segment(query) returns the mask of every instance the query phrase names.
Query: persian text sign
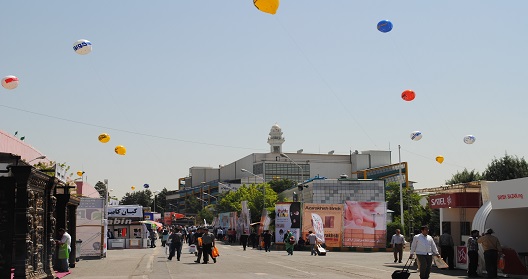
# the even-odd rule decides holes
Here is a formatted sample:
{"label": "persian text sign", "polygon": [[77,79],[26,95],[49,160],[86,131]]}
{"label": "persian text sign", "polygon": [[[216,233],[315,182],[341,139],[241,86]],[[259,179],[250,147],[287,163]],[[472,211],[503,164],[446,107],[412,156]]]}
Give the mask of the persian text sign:
{"label": "persian text sign", "polygon": [[493,182],[488,184],[489,197],[492,204],[493,209],[498,209],[521,208],[528,207],[528,178],[519,178],[521,179],[506,180],[508,181]]}

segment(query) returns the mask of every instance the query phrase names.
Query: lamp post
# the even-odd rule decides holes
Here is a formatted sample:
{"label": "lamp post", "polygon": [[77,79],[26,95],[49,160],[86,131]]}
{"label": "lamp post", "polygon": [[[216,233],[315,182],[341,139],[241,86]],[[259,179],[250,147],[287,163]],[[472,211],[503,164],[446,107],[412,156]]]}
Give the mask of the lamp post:
{"label": "lamp post", "polygon": [[204,207],[204,203],[207,204],[209,203],[205,200],[197,197],[196,198],[201,201],[202,201],[202,210]]}
{"label": "lamp post", "polygon": [[204,192],[202,193],[204,194],[215,199],[216,203],[218,200],[218,198],[214,196]]}
{"label": "lamp post", "polygon": [[301,182],[299,183],[301,188],[300,187],[301,193],[301,201],[304,202],[304,192],[301,190],[303,190],[304,176],[304,172],[303,168],[292,159],[290,157],[283,153],[280,153],[280,156],[286,158],[298,167],[300,167],[299,168],[301,172]]}
{"label": "lamp post", "polygon": [[37,157],[27,162],[29,163],[35,160],[44,159],[47,157],[44,155]]}
{"label": "lamp post", "polygon": [[160,192],[156,190],[156,191],[153,192],[154,196],[154,204],[153,213],[156,212],[156,198],[158,193],[160,193]]}
{"label": "lamp post", "polygon": [[[263,179],[264,182],[266,180],[261,176],[255,174],[251,172],[246,169],[241,169],[242,172],[246,172],[254,176],[255,178],[255,185],[256,183],[256,179],[257,177]],[[265,204],[266,200],[265,194],[266,196],[265,185],[263,185],[263,208],[264,210],[266,208]]]}

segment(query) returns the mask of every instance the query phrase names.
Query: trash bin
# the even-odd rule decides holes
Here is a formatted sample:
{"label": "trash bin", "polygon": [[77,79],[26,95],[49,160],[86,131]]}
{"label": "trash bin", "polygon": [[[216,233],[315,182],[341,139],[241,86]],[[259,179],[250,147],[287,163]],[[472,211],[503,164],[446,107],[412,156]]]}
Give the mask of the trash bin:
{"label": "trash bin", "polygon": [[78,262],[79,261],[81,256],[81,252],[82,240],[78,239],[77,241],[76,239],[76,256],[75,254],[76,262]]}

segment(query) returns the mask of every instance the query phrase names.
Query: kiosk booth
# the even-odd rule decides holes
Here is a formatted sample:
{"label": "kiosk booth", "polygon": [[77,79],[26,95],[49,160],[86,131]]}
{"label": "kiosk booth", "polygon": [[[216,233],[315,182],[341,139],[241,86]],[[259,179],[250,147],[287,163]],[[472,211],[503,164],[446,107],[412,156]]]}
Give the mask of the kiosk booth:
{"label": "kiosk booth", "polygon": [[108,229],[113,233],[113,238],[108,238],[108,249],[120,249],[147,248],[146,226],[140,223],[143,219],[143,209],[141,205],[118,205],[116,206],[108,206]]}

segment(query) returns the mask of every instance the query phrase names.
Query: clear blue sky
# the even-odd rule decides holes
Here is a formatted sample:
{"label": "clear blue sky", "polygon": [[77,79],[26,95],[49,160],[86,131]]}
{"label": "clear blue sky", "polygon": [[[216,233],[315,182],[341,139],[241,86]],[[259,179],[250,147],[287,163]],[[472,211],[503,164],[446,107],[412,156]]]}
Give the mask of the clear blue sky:
{"label": "clear blue sky", "polygon": [[[186,176],[190,167],[225,165],[252,152],[268,152],[267,137],[272,124],[279,123],[287,140],[283,146],[285,152],[327,153],[331,149],[338,154],[348,154],[350,150],[392,149],[394,162],[398,161],[397,145],[401,145],[401,160],[409,162],[410,176],[418,188],[440,186],[455,173],[466,168],[482,172],[492,159],[509,154],[525,158],[528,152],[522,139],[528,136],[524,123],[527,103],[526,33],[528,22],[524,20],[528,5],[527,1],[312,1],[282,1],[276,16],[263,13],[254,8],[252,1],[96,1],[87,2],[11,1],[2,4],[0,23],[2,27],[0,76],[15,75],[20,78],[19,88],[9,91],[0,87],[0,129],[25,136],[25,141],[56,161],[69,163],[73,171],[84,170],[91,185],[106,178],[118,197],[149,182],[152,190],[174,189],[178,178]],[[84,56],[77,55],[71,47],[78,38],[93,42],[93,53]],[[385,34],[376,30],[377,21],[391,20],[395,29]],[[418,96],[411,102],[404,102],[399,96],[404,89],[413,89]],[[417,129],[425,134],[420,142],[411,142],[410,133]],[[117,156],[113,150],[118,143],[127,147],[127,156]],[[97,136],[104,132],[111,134],[111,141],[105,145],[97,141]],[[474,145],[465,145],[462,138],[470,133],[478,138]],[[434,159],[442,154],[446,161],[440,165]]]}

